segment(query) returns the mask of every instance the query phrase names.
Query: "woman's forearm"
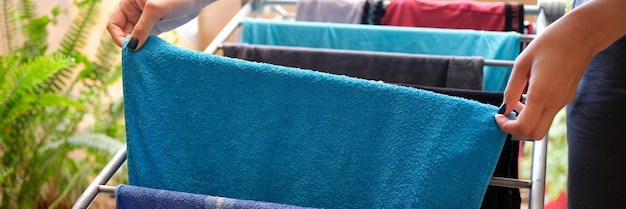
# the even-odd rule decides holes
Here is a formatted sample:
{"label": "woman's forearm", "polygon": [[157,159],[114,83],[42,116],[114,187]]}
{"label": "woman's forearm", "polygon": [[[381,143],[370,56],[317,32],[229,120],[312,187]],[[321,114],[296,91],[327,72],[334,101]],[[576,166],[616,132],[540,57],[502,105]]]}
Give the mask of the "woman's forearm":
{"label": "woman's forearm", "polygon": [[[588,52],[594,55],[599,52],[605,49],[618,39],[626,34],[626,0],[592,0],[587,3],[573,10],[547,28],[545,32],[554,32],[559,33],[564,36],[569,36],[568,40],[576,44],[580,44],[591,51]],[[558,32],[550,30],[559,30]]]}

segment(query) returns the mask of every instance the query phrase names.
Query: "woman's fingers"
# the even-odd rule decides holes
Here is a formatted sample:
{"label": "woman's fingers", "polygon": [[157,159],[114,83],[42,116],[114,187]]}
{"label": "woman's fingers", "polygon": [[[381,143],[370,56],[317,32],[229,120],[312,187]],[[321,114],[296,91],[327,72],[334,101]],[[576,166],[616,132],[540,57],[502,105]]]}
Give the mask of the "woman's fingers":
{"label": "woman's fingers", "polygon": [[537,139],[535,136],[536,130],[543,130],[544,128],[538,126],[545,124],[542,114],[544,110],[544,105],[526,104],[515,119],[511,120],[504,115],[500,114],[496,115],[495,119],[498,124],[503,131],[511,134],[517,137],[527,139]]}
{"label": "woman's fingers", "polygon": [[519,101],[522,94],[525,88],[529,78],[529,72],[531,67],[531,63],[525,60],[523,55],[520,55],[514,66],[505,91],[504,94],[504,103],[507,107],[503,114],[509,114],[516,106]]}
{"label": "woman's fingers", "polygon": [[140,16],[131,33],[131,36],[127,44],[127,47],[132,50],[139,50],[143,45],[147,39],[156,23],[164,19],[165,12],[163,6],[157,1],[152,1],[148,0],[143,7],[143,11]]}
{"label": "woman's fingers", "polygon": [[107,29],[111,36],[113,40],[117,45],[121,47],[124,40],[126,36],[130,31],[125,31],[126,26],[127,22],[125,17],[125,13],[124,15],[121,10],[116,9],[111,15],[109,20],[107,24]]}

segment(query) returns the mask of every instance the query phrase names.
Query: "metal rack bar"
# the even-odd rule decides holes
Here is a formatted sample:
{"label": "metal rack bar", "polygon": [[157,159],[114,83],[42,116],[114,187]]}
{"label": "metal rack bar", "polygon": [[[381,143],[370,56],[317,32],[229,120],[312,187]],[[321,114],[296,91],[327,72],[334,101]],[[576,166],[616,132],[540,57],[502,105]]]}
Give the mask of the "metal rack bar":
{"label": "metal rack bar", "polygon": [[123,146],[113,157],[96,177],[79,198],[72,208],[75,209],[83,209],[88,208],[99,192],[99,186],[106,184],[110,179],[117,171],[125,161],[127,156],[127,147]]}
{"label": "metal rack bar", "polygon": [[[533,143],[533,147],[531,175],[531,179],[532,185],[530,189],[529,202],[529,209],[537,209],[544,208],[545,194],[545,186],[546,170],[546,166],[548,135],[546,134],[542,140],[536,141]],[[540,198],[532,198],[534,197],[542,197]]]}
{"label": "metal rack bar", "polygon": [[248,0],[242,7],[235,15],[225,26],[220,32],[207,47],[204,51],[206,53],[214,54],[218,49],[221,44],[226,41],[243,21],[243,19],[247,17],[253,10],[252,2]]}
{"label": "metal rack bar", "polygon": [[514,61],[505,60],[501,60],[485,59],[484,61],[484,65],[489,66],[502,67],[506,67],[510,68],[513,67],[514,63]]}
{"label": "metal rack bar", "polygon": [[494,186],[506,187],[515,188],[531,188],[532,184],[532,181],[528,180],[523,180],[515,179],[500,177],[492,177],[491,181],[490,179],[489,185]]}
{"label": "metal rack bar", "polygon": [[117,188],[113,186],[101,185],[99,186],[98,187],[98,191],[102,193],[106,193],[113,194],[115,193],[115,188]]}

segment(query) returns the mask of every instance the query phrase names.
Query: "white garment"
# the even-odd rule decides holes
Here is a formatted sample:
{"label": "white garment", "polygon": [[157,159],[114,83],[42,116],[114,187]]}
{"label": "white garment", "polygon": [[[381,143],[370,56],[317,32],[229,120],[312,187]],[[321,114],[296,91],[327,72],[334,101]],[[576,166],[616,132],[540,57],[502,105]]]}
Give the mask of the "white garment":
{"label": "white garment", "polygon": [[330,22],[337,23],[346,23],[359,24],[361,21],[365,0],[297,0],[296,17],[296,21]]}

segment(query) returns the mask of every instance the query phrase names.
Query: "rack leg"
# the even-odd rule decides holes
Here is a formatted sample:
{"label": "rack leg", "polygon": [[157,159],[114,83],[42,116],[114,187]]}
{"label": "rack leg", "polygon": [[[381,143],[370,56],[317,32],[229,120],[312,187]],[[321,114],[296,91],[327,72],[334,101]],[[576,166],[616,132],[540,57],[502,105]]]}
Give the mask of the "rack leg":
{"label": "rack leg", "polygon": [[109,162],[97,176],[91,184],[87,188],[79,198],[72,208],[75,209],[84,209],[88,207],[92,202],[95,198],[99,192],[98,187],[101,185],[105,185],[110,179],[117,171],[125,161],[127,156],[127,149],[124,145],[113,157]]}

